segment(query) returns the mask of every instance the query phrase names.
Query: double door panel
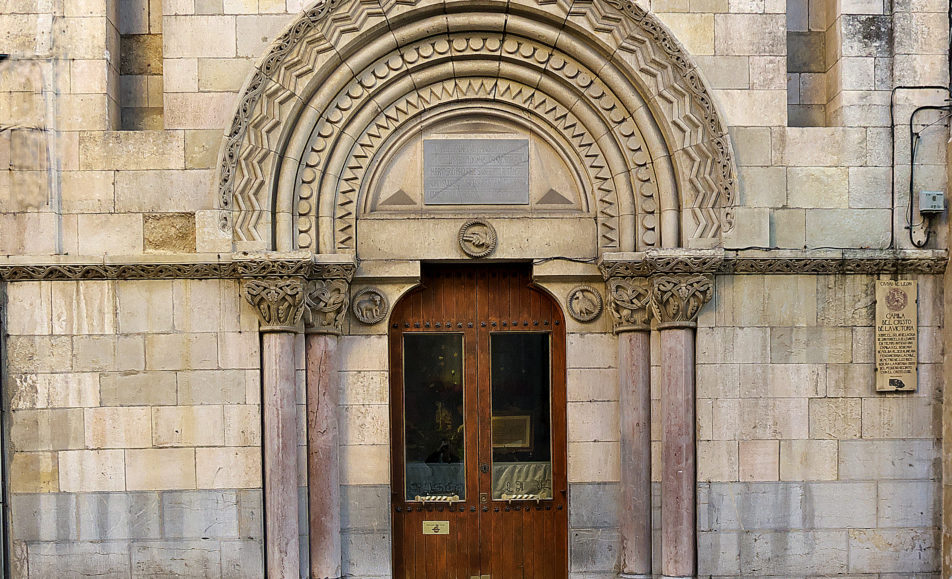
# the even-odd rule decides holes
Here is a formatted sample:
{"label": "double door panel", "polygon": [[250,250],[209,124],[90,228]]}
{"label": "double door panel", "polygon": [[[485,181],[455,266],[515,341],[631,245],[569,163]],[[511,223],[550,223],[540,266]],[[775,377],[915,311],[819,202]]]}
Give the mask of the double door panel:
{"label": "double door panel", "polygon": [[565,435],[565,336],[562,313],[553,299],[532,286],[528,266],[456,267],[425,269],[423,285],[395,306],[390,328],[391,380],[393,561],[395,577],[419,579],[474,578],[549,579],[567,576],[567,525]]}

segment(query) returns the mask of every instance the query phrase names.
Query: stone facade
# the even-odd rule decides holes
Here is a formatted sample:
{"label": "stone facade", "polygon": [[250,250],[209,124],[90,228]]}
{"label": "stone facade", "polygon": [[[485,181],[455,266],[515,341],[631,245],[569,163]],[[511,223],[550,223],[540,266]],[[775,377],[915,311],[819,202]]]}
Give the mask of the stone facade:
{"label": "stone facade", "polygon": [[[472,260],[460,249],[459,227],[477,216],[493,226],[497,245],[482,261],[533,260],[533,277],[566,311],[569,576],[857,577],[949,576],[951,490],[943,319],[947,314],[947,215],[923,216],[910,207],[908,123],[915,107],[943,104],[948,83],[948,6],[938,1],[646,0],[0,0],[0,363],[2,363],[5,564],[11,576],[391,577],[391,434],[388,323],[359,321],[349,299],[376,287],[391,307],[421,280],[421,261]],[[434,208],[423,203],[422,141],[473,132],[531,143],[529,205]],[[916,393],[877,393],[875,388],[875,279],[916,279],[919,288],[919,378]],[[672,479],[662,450],[671,414],[671,337],[691,366],[693,414],[689,407],[677,432],[694,440],[690,478]],[[935,109],[916,114],[915,189],[946,190],[948,129]],[[327,479],[308,457],[338,461],[338,555],[319,540],[310,505]],[[649,453],[633,461],[629,435],[633,360],[650,366]],[[633,487],[649,507],[651,557],[631,556],[626,518]],[[314,392],[338,382],[335,439],[315,437]],[[605,308],[591,321],[578,321],[567,298],[580,285],[600,291]],[[661,511],[674,483],[689,484],[694,524]],[[672,573],[674,529],[696,539],[696,568]],[[336,369],[316,377],[309,361],[316,336],[336,346]],[[282,499],[279,559],[264,495]],[[620,352],[626,333],[646,333],[648,349],[637,359]],[[646,295],[672,275],[676,309]],[[684,275],[710,281],[701,299],[683,298]],[[278,438],[289,450],[281,478],[271,468]],[[633,486],[629,474],[642,472],[651,488]]]}

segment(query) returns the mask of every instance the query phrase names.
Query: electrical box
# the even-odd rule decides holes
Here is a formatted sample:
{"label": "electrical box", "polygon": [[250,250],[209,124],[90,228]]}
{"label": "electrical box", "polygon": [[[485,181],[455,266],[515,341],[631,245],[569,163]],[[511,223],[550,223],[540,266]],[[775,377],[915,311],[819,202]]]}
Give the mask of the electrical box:
{"label": "electrical box", "polygon": [[932,214],[945,212],[945,200],[943,191],[939,191],[921,190],[919,200],[919,211],[923,214]]}

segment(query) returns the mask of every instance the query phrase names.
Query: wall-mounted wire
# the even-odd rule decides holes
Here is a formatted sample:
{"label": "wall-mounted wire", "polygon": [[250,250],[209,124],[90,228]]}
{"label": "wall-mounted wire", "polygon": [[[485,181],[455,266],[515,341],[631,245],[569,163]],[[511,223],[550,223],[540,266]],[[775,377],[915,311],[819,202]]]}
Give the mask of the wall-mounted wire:
{"label": "wall-mounted wire", "polygon": [[[890,141],[890,206],[891,210],[890,223],[890,237],[889,248],[894,249],[896,245],[895,226],[896,194],[895,183],[896,152],[895,147],[895,96],[899,90],[940,90],[945,92],[948,99],[952,99],[952,87],[941,85],[901,85],[895,87],[891,90],[889,111],[891,136]],[[952,0],[950,0],[950,18],[952,18]],[[910,199],[910,213],[912,204]],[[912,118],[910,116],[910,127]],[[952,43],[949,48],[952,50]]]}
{"label": "wall-mounted wire", "polygon": [[[914,209],[915,158],[922,132],[949,117],[948,113],[942,116],[937,120],[925,126],[919,131],[915,131],[915,118],[919,113],[927,111],[942,111],[947,113],[952,112],[952,104],[944,105],[927,105],[916,108],[909,117],[909,139],[910,147],[909,164],[910,170],[908,192],[907,226],[910,243],[917,248],[923,248],[928,244],[933,232],[928,228],[927,218],[921,215],[919,223],[913,223],[914,217]],[[924,227],[925,231],[925,237],[921,243],[915,240],[914,231],[917,227]]]}

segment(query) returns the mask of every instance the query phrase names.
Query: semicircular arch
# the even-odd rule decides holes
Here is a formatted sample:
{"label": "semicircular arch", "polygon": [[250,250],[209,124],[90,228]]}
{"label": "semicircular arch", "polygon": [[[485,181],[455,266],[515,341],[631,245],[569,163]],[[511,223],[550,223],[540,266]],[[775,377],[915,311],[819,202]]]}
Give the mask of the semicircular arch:
{"label": "semicircular arch", "polygon": [[533,123],[540,131],[574,145],[580,162],[574,168],[588,177],[588,202],[597,215],[599,252],[693,245],[718,245],[721,235],[732,227],[734,171],[727,135],[698,72],[676,41],[652,15],[629,3],[599,0],[568,10],[563,2],[462,0],[454,3],[327,1],[303,13],[262,58],[242,92],[239,107],[223,144],[219,167],[219,200],[225,216],[221,226],[232,229],[237,249],[280,250],[310,249],[321,253],[354,253],[356,245],[356,223],[369,169],[377,164],[403,126],[449,108],[505,106]]}

